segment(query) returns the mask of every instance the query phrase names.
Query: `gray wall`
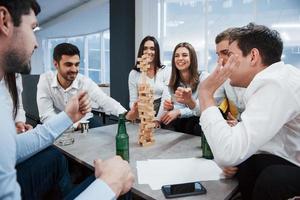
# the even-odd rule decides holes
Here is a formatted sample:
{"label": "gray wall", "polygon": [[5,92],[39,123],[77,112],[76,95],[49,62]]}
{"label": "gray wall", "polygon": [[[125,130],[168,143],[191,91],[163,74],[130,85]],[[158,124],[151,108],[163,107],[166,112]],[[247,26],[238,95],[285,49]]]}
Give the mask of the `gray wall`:
{"label": "gray wall", "polygon": [[128,82],[128,77],[129,73],[133,66],[135,62],[135,0],[110,0],[110,70],[111,92],[111,96],[118,101],[124,106],[128,108],[129,101]]}

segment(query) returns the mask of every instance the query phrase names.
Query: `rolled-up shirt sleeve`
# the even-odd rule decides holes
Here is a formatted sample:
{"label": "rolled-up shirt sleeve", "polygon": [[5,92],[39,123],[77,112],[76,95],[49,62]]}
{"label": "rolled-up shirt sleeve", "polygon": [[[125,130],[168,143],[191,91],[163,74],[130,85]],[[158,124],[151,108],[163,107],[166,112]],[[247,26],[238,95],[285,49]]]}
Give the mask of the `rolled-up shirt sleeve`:
{"label": "rolled-up shirt sleeve", "polygon": [[62,112],[57,115],[57,116],[50,119],[42,125],[39,125],[33,129],[28,131],[27,132],[22,134],[18,134],[16,137],[17,147],[17,163],[18,163],[30,157],[40,151],[44,149],[53,143],[57,137],[61,135],[64,131],[70,127],[73,123],[66,113]]}
{"label": "rolled-up shirt sleeve", "polygon": [[[182,108],[183,107],[177,109],[180,111],[180,118],[186,118],[190,117],[194,115],[194,113],[190,108],[186,107]],[[177,110],[176,106],[174,104],[174,110]]]}
{"label": "rolled-up shirt sleeve", "polygon": [[84,90],[87,91],[92,101],[96,102],[101,109],[101,111],[102,111],[109,115],[112,114],[110,115],[118,116],[118,115],[127,111],[121,104],[114,99],[110,97],[101,90],[96,83],[95,83],[91,80],[87,78],[85,79]]}
{"label": "rolled-up shirt sleeve", "polygon": [[108,200],[114,200],[116,199],[116,195],[115,194],[107,184],[100,179],[96,179],[91,185],[75,198],[77,200],[95,200],[99,199]]}

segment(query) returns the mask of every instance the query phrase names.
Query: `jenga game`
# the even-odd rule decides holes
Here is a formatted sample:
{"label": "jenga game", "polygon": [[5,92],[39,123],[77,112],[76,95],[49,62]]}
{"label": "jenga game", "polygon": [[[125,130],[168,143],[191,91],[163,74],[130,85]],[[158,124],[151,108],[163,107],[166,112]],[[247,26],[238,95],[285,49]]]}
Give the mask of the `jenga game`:
{"label": "jenga game", "polygon": [[141,75],[141,80],[139,84],[138,85],[138,109],[139,115],[141,122],[139,128],[139,139],[138,141],[141,146],[147,146],[153,144],[155,140],[154,141],[153,134],[153,130],[155,126],[154,119],[155,115],[154,106],[153,101],[154,103],[153,90],[148,82],[147,84],[146,74],[149,67],[150,69],[150,65],[148,61],[148,56],[144,55],[140,58],[138,58],[139,65],[138,66],[140,69],[142,74]]}

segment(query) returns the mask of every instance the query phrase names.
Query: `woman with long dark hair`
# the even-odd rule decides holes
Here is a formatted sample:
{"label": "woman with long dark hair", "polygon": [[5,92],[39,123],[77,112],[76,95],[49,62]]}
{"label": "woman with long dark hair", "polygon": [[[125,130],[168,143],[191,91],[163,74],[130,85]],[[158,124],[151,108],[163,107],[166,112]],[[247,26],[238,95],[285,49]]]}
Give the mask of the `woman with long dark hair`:
{"label": "woman with long dark hair", "polygon": [[[152,87],[154,91],[154,111],[158,112],[164,87],[168,84],[170,76],[171,71],[169,67],[165,67],[165,66],[161,64],[160,55],[160,50],[159,45],[156,39],[152,36],[146,36],[141,42],[138,53],[138,58],[141,58],[143,54],[147,54],[150,63],[150,67],[147,72],[147,81]],[[141,70],[137,67],[138,61],[131,71],[129,75],[128,81],[130,102],[128,103],[131,109],[138,98],[138,85],[140,81],[141,75]]]}
{"label": "woman with long dark hair", "polygon": [[21,133],[26,131],[32,129],[32,126],[30,124],[26,124],[25,112],[23,108],[22,99],[22,89],[23,91],[22,82],[22,78],[20,74],[10,73],[6,73],[4,74],[4,78],[0,83],[1,84],[5,84],[5,89],[6,87],[7,91],[11,97],[8,101],[9,106],[12,108],[13,120],[14,118],[17,133]]}
{"label": "woman with long dark hair", "polygon": [[[195,102],[198,97],[198,87],[201,81],[203,81],[208,75],[208,73],[198,71],[198,65],[196,52],[193,46],[186,42],[177,44],[173,52],[172,61],[172,71],[170,80],[168,86],[164,90],[161,107],[159,111],[158,116],[163,127],[175,129],[175,131],[183,132],[195,135],[201,135],[202,131],[199,125],[199,116],[195,116],[199,114],[199,105]],[[190,107],[186,104],[179,103],[176,99],[180,97],[179,93],[182,91],[190,93],[191,99],[193,105],[194,106]]]}

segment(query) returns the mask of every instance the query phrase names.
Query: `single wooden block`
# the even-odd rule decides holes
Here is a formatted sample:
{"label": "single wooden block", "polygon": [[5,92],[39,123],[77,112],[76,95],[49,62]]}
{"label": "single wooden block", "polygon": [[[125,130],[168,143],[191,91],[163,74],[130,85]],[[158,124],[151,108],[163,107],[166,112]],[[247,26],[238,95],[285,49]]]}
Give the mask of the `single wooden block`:
{"label": "single wooden block", "polygon": [[141,144],[144,148],[145,147],[150,146],[154,144],[154,142],[150,141],[152,142],[145,142]]}

